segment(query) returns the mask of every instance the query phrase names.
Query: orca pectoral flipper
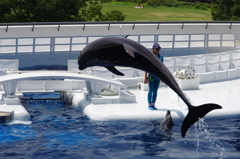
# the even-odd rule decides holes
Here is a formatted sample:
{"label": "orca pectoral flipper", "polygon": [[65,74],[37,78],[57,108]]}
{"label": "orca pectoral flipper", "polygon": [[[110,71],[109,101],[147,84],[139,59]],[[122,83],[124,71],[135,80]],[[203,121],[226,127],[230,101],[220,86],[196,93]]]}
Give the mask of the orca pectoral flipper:
{"label": "orca pectoral flipper", "polygon": [[105,68],[109,69],[108,70],[115,74],[120,76],[124,76],[124,74],[116,69],[114,66],[109,66]]}
{"label": "orca pectoral flipper", "polygon": [[189,111],[183,122],[181,129],[181,133],[183,138],[185,137],[186,133],[191,126],[196,122],[197,122],[199,118],[203,118],[206,114],[215,109],[221,109],[222,107],[216,104],[208,103],[210,104],[205,104],[197,107],[191,106],[193,107],[189,107]]}

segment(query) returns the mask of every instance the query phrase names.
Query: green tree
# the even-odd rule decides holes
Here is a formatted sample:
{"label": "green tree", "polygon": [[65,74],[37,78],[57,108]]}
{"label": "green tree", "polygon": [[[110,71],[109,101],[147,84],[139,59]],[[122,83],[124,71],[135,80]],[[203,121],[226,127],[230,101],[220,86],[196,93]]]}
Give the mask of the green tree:
{"label": "green tree", "polygon": [[85,7],[82,7],[80,10],[79,19],[81,19],[81,21],[94,21],[96,17],[97,19],[97,17],[102,14],[101,11],[103,7],[102,4],[102,2],[97,0],[89,0],[88,3],[89,4]]}
{"label": "green tree", "polygon": [[59,21],[72,21],[77,20],[76,18],[79,13],[79,8],[87,6],[84,0],[0,0],[0,21],[3,22],[38,22]]}
{"label": "green tree", "polygon": [[126,15],[122,14],[123,13],[117,10],[112,10],[114,11],[108,12],[104,15],[102,14],[98,16],[100,17],[96,18],[96,21],[122,21],[124,20]]}
{"label": "green tree", "polygon": [[238,0],[216,0],[216,4],[215,2],[214,7],[212,10],[212,16],[213,20],[226,21],[239,21],[240,19],[240,1]]}
{"label": "green tree", "polygon": [[[103,6],[102,4],[108,0],[87,0],[89,1],[81,0],[0,0],[0,22],[55,22],[78,21],[93,21],[97,18],[103,15],[101,12]],[[104,19],[107,21],[109,19]],[[108,17],[107,15],[104,16]]]}

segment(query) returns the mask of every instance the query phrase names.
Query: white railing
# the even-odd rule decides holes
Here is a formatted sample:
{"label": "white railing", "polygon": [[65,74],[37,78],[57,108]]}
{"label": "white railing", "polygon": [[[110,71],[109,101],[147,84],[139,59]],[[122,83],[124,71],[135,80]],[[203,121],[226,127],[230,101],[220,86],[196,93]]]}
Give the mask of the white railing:
{"label": "white railing", "polygon": [[136,41],[148,48],[151,49],[153,43],[158,43],[163,47],[162,52],[163,56],[168,57],[191,55],[198,55],[208,53],[215,53],[233,50],[239,47],[240,35],[240,22],[221,22],[208,21],[204,22],[118,22],[86,23],[82,22],[60,23],[4,23],[0,24],[0,30],[1,34],[0,41],[0,59],[19,59],[19,64],[20,68],[32,67],[34,65],[62,65],[67,66],[67,59],[76,59],[82,49],[91,42],[99,38],[107,36],[124,36],[129,35],[128,38]]}

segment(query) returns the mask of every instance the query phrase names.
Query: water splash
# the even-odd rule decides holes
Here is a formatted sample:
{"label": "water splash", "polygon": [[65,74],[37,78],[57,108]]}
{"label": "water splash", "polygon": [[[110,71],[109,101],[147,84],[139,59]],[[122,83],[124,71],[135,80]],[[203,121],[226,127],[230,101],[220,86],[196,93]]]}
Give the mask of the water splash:
{"label": "water splash", "polygon": [[[218,151],[218,153],[215,153],[213,157],[217,157],[221,159],[224,157],[225,157],[224,154],[226,151],[226,150],[223,145],[215,136],[215,135],[208,131],[208,126],[204,121],[204,119],[200,118],[199,117],[199,121],[195,124],[195,129],[197,142],[196,147],[197,147],[196,151],[199,152],[201,151],[201,146],[200,141],[205,141],[209,143],[208,146],[209,149],[214,149]],[[203,145],[206,146],[206,144]]]}

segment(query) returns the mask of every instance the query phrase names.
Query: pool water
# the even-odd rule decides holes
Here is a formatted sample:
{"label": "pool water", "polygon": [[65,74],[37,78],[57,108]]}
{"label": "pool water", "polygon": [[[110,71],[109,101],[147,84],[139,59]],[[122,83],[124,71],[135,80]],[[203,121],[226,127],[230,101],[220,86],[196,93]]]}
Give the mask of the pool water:
{"label": "pool water", "polygon": [[[240,118],[214,120],[202,120],[190,128],[189,132],[187,133],[186,138],[182,138],[180,132],[182,122],[174,122],[174,126],[172,130],[162,131],[159,125],[161,121],[119,121],[103,122],[91,121],[85,116],[80,108],[76,108],[59,101],[53,100],[34,100],[22,102],[30,114],[32,121],[32,125],[0,125],[0,158],[14,158],[35,159],[39,158],[43,159],[75,159],[112,158],[146,159],[151,158],[191,158],[195,159],[216,158],[240,158]],[[45,94],[43,96],[54,96],[56,95]],[[37,96],[33,93],[27,96]]]}

